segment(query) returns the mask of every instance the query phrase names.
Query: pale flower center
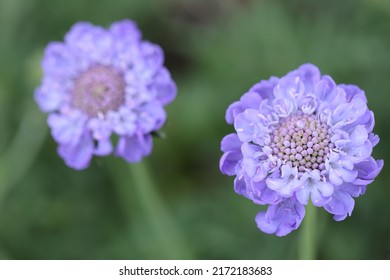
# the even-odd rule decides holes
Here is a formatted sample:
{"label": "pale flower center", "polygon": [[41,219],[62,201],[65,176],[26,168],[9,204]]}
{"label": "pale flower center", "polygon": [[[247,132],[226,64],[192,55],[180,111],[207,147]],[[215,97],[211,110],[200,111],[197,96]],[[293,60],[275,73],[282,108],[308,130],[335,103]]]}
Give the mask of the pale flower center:
{"label": "pale flower center", "polygon": [[273,155],[278,157],[285,163],[298,168],[298,171],[303,172],[307,170],[312,170],[317,169],[321,171],[325,169],[325,160],[328,156],[330,151],[334,146],[330,140],[332,132],[328,125],[319,121],[314,115],[308,115],[300,113],[290,116],[277,125],[271,136],[271,146]]}
{"label": "pale flower center", "polygon": [[81,110],[90,116],[95,116],[101,113],[103,114],[111,110],[115,110],[122,104],[124,100],[125,82],[121,74],[111,67],[101,65],[97,65],[90,68],[84,72],[75,80],[73,94],[73,105]]}

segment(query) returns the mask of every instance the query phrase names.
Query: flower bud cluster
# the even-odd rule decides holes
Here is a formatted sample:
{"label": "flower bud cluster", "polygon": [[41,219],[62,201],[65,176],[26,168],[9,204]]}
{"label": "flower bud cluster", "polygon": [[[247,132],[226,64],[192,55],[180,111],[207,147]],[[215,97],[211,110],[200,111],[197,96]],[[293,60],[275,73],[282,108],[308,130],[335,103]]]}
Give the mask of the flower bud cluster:
{"label": "flower bud cluster", "polygon": [[297,168],[300,173],[308,170],[325,170],[325,160],[328,156],[331,149],[334,148],[334,144],[330,142],[331,130],[326,123],[322,123],[313,115],[307,115],[300,112],[287,118],[278,124],[271,136],[271,146],[273,155],[279,157],[283,162]]}

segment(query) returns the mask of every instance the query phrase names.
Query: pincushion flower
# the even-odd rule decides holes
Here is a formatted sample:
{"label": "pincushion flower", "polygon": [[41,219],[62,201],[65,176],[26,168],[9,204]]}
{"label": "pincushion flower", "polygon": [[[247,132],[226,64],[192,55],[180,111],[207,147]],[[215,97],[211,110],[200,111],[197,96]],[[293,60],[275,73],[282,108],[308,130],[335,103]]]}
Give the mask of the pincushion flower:
{"label": "pincushion flower", "polygon": [[321,74],[317,66],[305,64],[281,78],[273,77],[256,84],[236,102],[229,106],[226,113],[226,121],[234,126],[235,132],[224,137],[221,143],[222,157],[220,161],[220,169],[223,174],[236,176],[234,182],[235,191],[257,204],[268,205],[267,211],[258,213],[256,220],[259,229],[266,233],[283,237],[299,227],[305,215],[305,206],[310,203],[331,213],[336,221],[340,221],[351,215],[354,207],[354,198],[364,194],[367,185],[373,181],[383,167],[383,160],[375,160],[371,155],[373,148],[379,141],[379,137],[373,133],[374,123],[374,113],[367,108],[367,101],[364,91],[354,85],[336,84],[331,77]]}
{"label": "pincushion flower", "polygon": [[[152,133],[160,129],[167,119],[164,106],[172,101],[176,94],[176,86],[168,71],[163,65],[164,59],[162,49],[156,45],[141,39],[141,34],[135,23],[128,19],[114,23],[107,29],[84,22],[76,23],[66,35],[64,42],[52,42],[46,47],[42,64],[44,74],[41,85],[36,89],[35,99],[42,111],[48,113],[48,122],[53,138],[58,144],[58,153],[69,167],[82,170],[88,166],[93,156],[105,156],[114,153],[130,162],[137,162],[152,152]],[[117,145],[113,144],[112,135],[116,135]]]}

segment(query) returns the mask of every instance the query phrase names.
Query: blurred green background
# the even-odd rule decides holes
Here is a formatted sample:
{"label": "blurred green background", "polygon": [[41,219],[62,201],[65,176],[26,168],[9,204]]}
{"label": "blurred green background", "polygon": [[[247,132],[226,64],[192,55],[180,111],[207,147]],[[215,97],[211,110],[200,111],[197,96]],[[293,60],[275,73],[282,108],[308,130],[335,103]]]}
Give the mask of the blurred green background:
{"label": "blurred green background", "polygon": [[[374,152],[375,158],[389,158],[390,80],[390,1],[382,0],[339,1],[307,0],[285,1],[217,0],[170,0],[166,1],[130,0],[0,0],[0,259],[7,259],[261,259],[296,259],[299,248],[300,229],[283,238],[266,235],[258,230],[254,221],[257,212],[263,208],[236,194],[233,189],[233,177],[221,176],[218,166],[220,156],[219,143],[223,136],[234,130],[224,122],[226,106],[238,99],[253,84],[272,75],[280,76],[306,62],[317,64],[322,72],[330,75],[339,83],[357,84],[366,91],[370,108],[375,112],[376,122],[375,132],[382,138]],[[129,167],[122,159],[109,158],[95,159],[87,170],[79,172],[67,168],[56,153],[56,144],[49,135],[44,116],[33,101],[33,92],[41,77],[40,63],[45,45],[52,40],[61,41],[71,25],[78,21],[86,21],[105,26],[124,17],[136,20],[146,39],[160,45],[165,49],[166,63],[178,85],[178,97],[168,108],[168,123],[163,130],[168,136],[164,139],[156,139],[152,155],[145,160],[158,187],[155,191],[134,185],[144,179],[142,166]],[[317,257],[321,259],[390,259],[390,201],[389,172],[385,168],[375,182],[369,186],[365,195],[357,199],[353,216],[337,224],[325,210],[320,210],[317,234],[318,248]]]}

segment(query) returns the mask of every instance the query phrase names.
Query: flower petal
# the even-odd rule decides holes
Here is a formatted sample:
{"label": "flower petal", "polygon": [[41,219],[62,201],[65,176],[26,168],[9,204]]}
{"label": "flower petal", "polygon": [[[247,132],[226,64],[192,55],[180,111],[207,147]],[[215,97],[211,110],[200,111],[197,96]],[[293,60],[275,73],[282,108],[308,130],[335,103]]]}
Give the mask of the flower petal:
{"label": "flower petal", "polygon": [[355,168],[358,172],[358,178],[367,180],[371,180],[375,178],[379,174],[382,169],[384,164],[384,160],[373,160],[375,159],[371,157],[366,160],[360,162],[355,165]]}
{"label": "flower petal", "polygon": [[93,155],[94,150],[93,143],[92,139],[88,133],[84,133],[83,135],[76,144],[59,145],[58,150],[58,154],[63,158],[65,162],[68,166],[77,170],[84,169],[89,166],[89,163]]}
{"label": "flower petal", "polygon": [[236,117],[234,125],[238,135],[239,139],[243,142],[250,142],[252,141],[257,144],[262,145],[269,143],[268,128],[264,124],[264,120],[255,109],[247,109]]}
{"label": "flower petal", "polygon": [[49,43],[45,50],[44,56],[42,62],[42,67],[45,75],[51,76],[55,76],[63,81],[64,79],[74,77],[82,68],[79,62],[74,54],[69,50],[65,44],[58,42]]}
{"label": "flower petal", "polygon": [[296,168],[293,168],[288,165],[282,165],[281,169],[282,173],[282,174],[281,178],[267,178],[266,183],[268,188],[275,191],[280,195],[284,197],[291,197],[295,191],[296,191],[302,188],[302,183],[297,179],[298,172]]}
{"label": "flower petal", "polygon": [[331,153],[330,158],[325,161],[326,170],[329,172],[329,179],[331,183],[337,186],[338,185],[342,184],[342,182],[352,182],[357,177],[358,173],[357,171],[353,169],[354,167],[353,162],[349,161],[351,160],[341,158],[339,154],[335,153]]}
{"label": "flower petal", "polygon": [[305,86],[302,81],[302,79],[298,76],[296,72],[292,72],[287,75],[286,76],[281,78],[278,83],[274,88],[274,93],[275,99],[285,100],[292,105],[296,108],[296,103],[297,97],[301,96],[305,90]]}
{"label": "flower petal", "polygon": [[112,143],[111,143],[110,139],[102,139],[98,141],[97,140],[97,145],[94,151],[94,154],[100,156],[106,156],[112,153],[113,149]]}
{"label": "flower petal", "polygon": [[361,90],[358,86],[354,85],[340,84],[339,87],[343,88],[346,93],[346,98],[349,103],[354,97],[358,97],[362,99],[365,103],[367,103],[367,99],[363,90]]}
{"label": "flower petal", "polygon": [[229,106],[226,112],[226,116],[225,116],[228,123],[232,124],[234,122],[234,118],[239,114],[246,110],[247,109],[259,109],[262,100],[263,100],[259,93],[252,91],[250,91],[246,93],[240,98],[240,101],[235,102]]}
{"label": "flower petal", "polygon": [[294,198],[282,200],[278,205],[269,205],[267,212],[259,212],[256,218],[256,222],[259,229],[264,232],[270,234],[275,234],[278,236],[284,236],[288,234],[292,231],[297,229],[300,225],[302,221],[305,214],[305,210],[304,206],[297,202]]}
{"label": "flower petal", "polygon": [[356,97],[351,100],[351,103],[346,103],[338,105],[332,113],[330,121],[328,124],[332,126],[334,130],[335,129],[341,128],[346,126],[352,123],[362,116],[363,116],[367,109],[366,103],[360,98]]}
{"label": "flower petal", "polygon": [[151,91],[154,91],[156,96],[157,100],[159,100],[162,105],[165,105],[173,101],[176,96],[177,92],[177,88],[175,82],[173,81],[169,72],[166,68],[161,68],[158,73],[154,76],[153,81],[154,81],[150,88]]}
{"label": "flower petal", "polygon": [[91,23],[85,22],[79,22],[72,26],[71,30],[66,34],[65,39],[66,44],[72,49],[77,56],[78,59],[82,58],[86,58],[88,61],[106,64],[111,61],[112,49],[112,39],[108,31],[101,27],[92,25]]}
{"label": "flower petal", "polygon": [[[345,190],[343,185],[342,185],[338,187],[337,187],[332,195],[332,199],[324,206],[325,210],[332,214],[334,214],[334,218],[336,221],[340,221],[345,219],[346,217],[351,215],[354,207],[354,200],[349,193]],[[349,185],[351,184],[347,184],[345,185]]]}
{"label": "flower petal", "polygon": [[270,99],[270,100],[274,99],[273,90],[275,86],[279,80],[280,79],[276,77],[272,77],[268,80],[263,80],[251,87],[250,92],[254,92],[258,94],[262,99]]}
{"label": "flower petal", "polygon": [[138,78],[139,79],[147,81],[151,79],[160,71],[163,66],[164,59],[164,55],[162,49],[158,45],[147,42],[142,42],[140,45],[140,54],[141,58],[134,64],[134,70]]}
{"label": "flower petal", "polygon": [[55,113],[50,114],[48,118],[48,124],[51,129],[51,133],[53,137],[59,144],[66,145],[76,145],[79,141],[79,140],[83,133],[85,127],[86,117],[85,115],[78,111],[70,111],[63,114],[59,114]]}
{"label": "flower petal", "polygon": [[246,182],[244,176],[237,176],[234,181],[234,189],[236,193],[245,197],[249,199],[251,199],[251,197],[248,191]]}
{"label": "flower petal", "polygon": [[136,42],[140,40],[141,38],[141,33],[138,28],[136,23],[133,21],[126,19],[123,20],[115,22],[110,26],[109,30],[113,37],[117,40],[122,40],[128,44]]}
{"label": "flower petal", "polygon": [[279,195],[276,191],[269,189],[264,181],[255,182],[251,181],[250,184],[250,189],[249,193],[251,196],[250,198],[254,203],[262,205],[267,204],[274,205],[279,203],[283,198],[283,197]]}
{"label": "flower petal", "polygon": [[43,82],[43,84],[35,90],[35,100],[38,105],[43,112],[52,112],[60,109],[65,101],[66,99],[66,94],[63,89],[62,89],[52,82]]}
{"label": "flower petal", "polygon": [[236,133],[231,133],[224,137],[221,142],[221,149],[223,152],[234,151],[240,151],[242,142],[239,139]]}
{"label": "flower petal", "polygon": [[152,137],[148,134],[146,135],[138,134],[130,137],[126,136],[121,137],[119,141],[117,146],[116,155],[122,157],[126,160],[131,163],[135,163],[140,161],[143,157],[147,156],[151,153],[152,147]]}
{"label": "flower petal", "polygon": [[141,106],[137,109],[138,113],[137,120],[136,118],[136,123],[139,129],[145,134],[160,129],[164,124],[166,120],[166,114],[160,102],[154,101],[153,102],[149,102]]}
{"label": "flower petal", "polygon": [[220,161],[220,169],[223,174],[231,176],[235,174],[235,168],[238,162],[242,159],[241,146],[241,141],[239,141],[237,134],[233,133],[224,137],[221,143],[221,149],[224,153]]}
{"label": "flower petal", "polygon": [[102,119],[97,117],[96,118],[92,118],[88,120],[87,125],[88,129],[90,129],[92,133],[94,139],[99,140],[106,139],[110,137],[112,131],[110,122],[106,119]]}
{"label": "flower petal", "polygon": [[315,65],[308,63],[301,65],[297,70],[297,72],[301,80],[305,86],[305,91],[308,93],[313,93],[315,84],[319,81],[320,77],[320,70]]}
{"label": "flower petal", "polygon": [[125,135],[130,136],[134,135],[134,134],[136,130],[136,123],[137,115],[131,110],[127,108],[122,106],[115,112],[110,110],[107,114],[107,119],[110,124],[113,131],[119,135]]}
{"label": "flower petal", "polygon": [[229,152],[225,152],[223,156],[221,157],[220,162],[220,169],[223,174],[227,175],[232,176],[236,174],[235,171],[237,163],[242,159],[242,155],[240,152],[236,152],[230,151]]}
{"label": "flower petal", "polygon": [[311,200],[314,205],[320,207],[328,203],[333,192],[333,186],[329,183],[322,180],[320,176],[320,172],[317,170],[312,170],[312,171],[304,173],[300,180],[303,187],[302,189],[296,192],[296,197],[298,201],[302,204],[306,205],[308,203],[309,195],[310,195]]}

